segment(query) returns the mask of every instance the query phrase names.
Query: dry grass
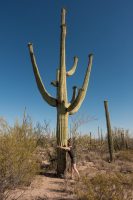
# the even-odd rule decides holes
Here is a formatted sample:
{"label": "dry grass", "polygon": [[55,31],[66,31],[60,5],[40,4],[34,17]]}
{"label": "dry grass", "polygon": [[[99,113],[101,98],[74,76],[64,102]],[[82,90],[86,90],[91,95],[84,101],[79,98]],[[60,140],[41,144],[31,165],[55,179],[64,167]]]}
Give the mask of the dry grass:
{"label": "dry grass", "polygon": [[133,193],[132,195],[133,183],[133,175],[131,176],[125,175],[118,173],[114,173],[116,174],[98,174],[94,177],[92,178],[86,177],[88,176],[83,176],[80,182],[75,185],[75,191],[78,200],[127,200],[132,199]]}
{"label": "dry grass", "polygon": [[117,155],[116,153],[116,158],[117,160],[126,161],[133,162],[133,155],[132,157],[133,153],[133,150],[131,149],[132,150],[119,151]]}

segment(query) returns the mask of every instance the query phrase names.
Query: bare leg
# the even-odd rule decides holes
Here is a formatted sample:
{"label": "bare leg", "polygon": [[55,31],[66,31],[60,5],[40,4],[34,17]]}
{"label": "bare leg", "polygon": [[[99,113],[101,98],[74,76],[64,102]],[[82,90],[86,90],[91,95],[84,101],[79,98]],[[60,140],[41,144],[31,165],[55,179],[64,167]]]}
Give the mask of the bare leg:
{"label": "bare leg", "polygon": [[75,171],[78,176],[79,179],[80,177],[80,175],[77,169],[76,164],[72,164],[72,167],[74,171]]}
{"label": "bare leg", "polygon": [[73,179],[73,174],[74,170],[73,165],[71,162],[71,179]]}

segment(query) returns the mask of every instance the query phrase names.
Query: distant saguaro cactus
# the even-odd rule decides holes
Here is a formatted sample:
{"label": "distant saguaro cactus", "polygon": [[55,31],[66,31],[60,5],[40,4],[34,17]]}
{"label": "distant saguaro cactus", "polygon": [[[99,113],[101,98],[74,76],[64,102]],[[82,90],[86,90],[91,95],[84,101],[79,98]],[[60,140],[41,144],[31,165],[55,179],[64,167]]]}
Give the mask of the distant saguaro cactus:
{"label": "distant saguaro cactus", "polygon": [[114,161],[113,160],[113,144],[112,133],[110,119],[108,108],[108,101],[104,101],[105,112],[106,116],[107,131],[108,144],[110,157],[110,162]]}
{"label": "distant saguaro cactus", "polygon": [[92,135],[90,131],[90,148],[92,144]]}
{"label": "distant saguaro cactus", "polygon": [[[77,112],[81,105],[85,97],[88,85],[91,70],[92,64],[93,55],[91,53],[89,56],[89,62],[84,80],[82,87],[79,90],[77,95],[76,89],[78,88],[74,87],[73,88],[73,95],[71,100],[69,104],[67,96],[67,90],[66,77],[73,75],[76,69],[78,61],[78,57],[74,57],[74,63],[72,67],[69,71],[66,71],[66,54],[65,50],[66,30],[66,26],[65,19],[66,11],[63,7],[61,14],[61,27],[60,48],[60,62],[59,69],[57,69],[57,73],[56,80],[50,83],[57,89],[56,95],[57,93],[56,98],[53,98],[47,91],[44,86],[40,76],[38,68],[36,63],[35,56],[33,50],[33,46],[30,42],[28,45],[32,64],[35,77],[38,88],[44,100],[50,105],[57,108],[57,126],[56,131],[57,141],[57,145],[58,145],[62,146],[67,145],[68,133],[68,116],[73,114]],[[57,152],[57,174],[62,175],[60,174],[64,174],[66,167],[66,154],[64,150],[58,149]]]}

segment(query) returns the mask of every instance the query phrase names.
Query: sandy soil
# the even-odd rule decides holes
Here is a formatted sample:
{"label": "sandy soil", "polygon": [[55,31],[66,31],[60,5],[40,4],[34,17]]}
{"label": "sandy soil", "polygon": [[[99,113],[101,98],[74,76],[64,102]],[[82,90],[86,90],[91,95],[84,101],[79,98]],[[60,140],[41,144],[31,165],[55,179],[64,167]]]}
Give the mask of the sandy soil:
{"label": "sandy soil", "polygon": [[72,185],[74,181],[66,179],[61,179],[56,177],[54,174],[50,173],[46,173],[43,175],[39,175],[35,177],[35,178],[29,187],[26,187],[21,189],[17,189],[11,192],[10,194],[10,198],[6,199],[9,200],[17,200],[15,199],[22,200],[74,200],[75,198],[73,194],[72,196],[72,191],[70,185]]}
{"label": "sandy soil", "polygon": [[[76,198],[72,193],[73,188],[72,185],[77,181],[75,177],[75,180],[57,178],[55,174],[51,172],[47,173],[45,173],[41,175],[36,176],[29,187],[26,187],[21,189],[17,189],[13,191],[12,192],[7,200],[50,200],[76,200]],[[79,172],[81,173],[87,170],[88,172],[88,169],[91,173],[89,174],[92,176],[97,173],[97,170],[94,165],[93,162],[88,162],[83,165],[78,166]]]}

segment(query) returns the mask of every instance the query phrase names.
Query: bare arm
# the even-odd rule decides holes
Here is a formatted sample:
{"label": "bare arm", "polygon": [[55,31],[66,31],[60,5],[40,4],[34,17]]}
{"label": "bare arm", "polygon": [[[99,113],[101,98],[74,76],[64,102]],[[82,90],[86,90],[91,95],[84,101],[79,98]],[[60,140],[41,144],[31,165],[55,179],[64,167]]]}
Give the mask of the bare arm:
{"label": "bare arm", "polygon": [[63,149],[67,151],[67,150],[70,151],[70,147],[66,147],[58,146],[56,147],[59,148]]}

